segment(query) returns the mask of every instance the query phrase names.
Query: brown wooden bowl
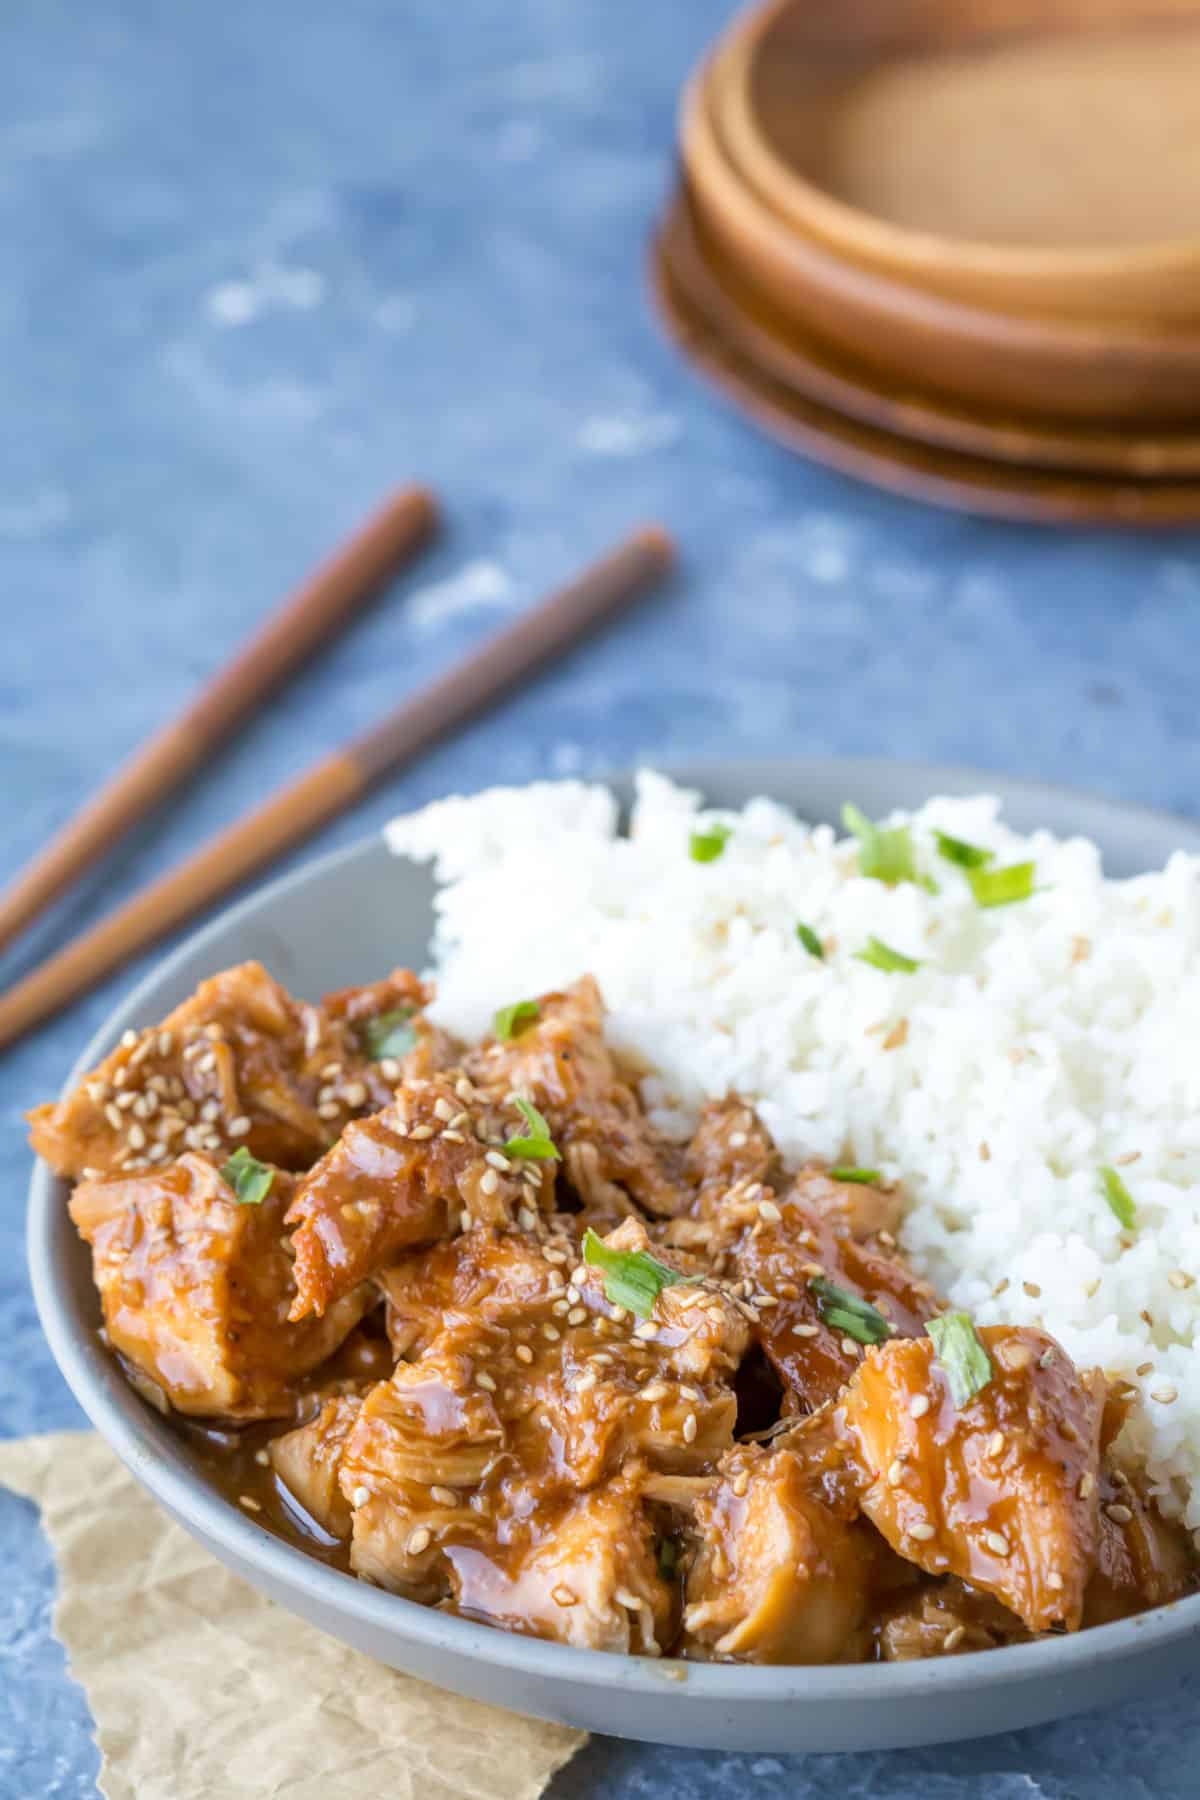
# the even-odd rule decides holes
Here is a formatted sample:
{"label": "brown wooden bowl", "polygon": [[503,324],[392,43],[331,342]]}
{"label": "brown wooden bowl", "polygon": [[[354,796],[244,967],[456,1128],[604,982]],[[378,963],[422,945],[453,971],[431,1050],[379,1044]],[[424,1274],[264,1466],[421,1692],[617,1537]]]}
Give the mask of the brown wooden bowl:
{"label": "brown wooden bowl", "polygon": [[958,300],[1000,310],[1095,320],[1139,320],[1159,328],[1200,319],[1200,0],[773,0],[743,17],[718,49],[713,99],[732,157],[762,197],[785,219],[845,258]]}
{"label": "brown wooden bowl", "polygon": [[1018,467],[921,443],[883,431],[807,400],[744,356],[730,341],[711,327],[673,273],[661,241],[672,225],[669,218],[652,251],[651,276],[655,304],[666,330],[701,374],[758,426],[790,448],[839,471],[901,495],[953,509],[1027,523],[1094,523],[1131,528],[1181,527],[1200,523],[1200,480],[1140,481]]}
{"label": "brown wooden bowl", "polygon": [[1108,328],[994,312],[934,294],[851,262],[794,228],[765,204],[732,163],[709,110],[707,66],[685,88],[680,119],[681,151],[692,197],[706,234],[751,289],[797,325],[847,355],[901,383],[917,381],[930,391],[999,412],[1070,421],[1195,424],[1200,420],[1200,331],[1160,334],[1132,327]]}
{"label": "brown wooden bowl", "polygon": [[684,192],[661,229],[657,250],[674,283],[687,295],[689,306],[715,336],[728,342],[740,356],[805,399],[872,427],[938,447],[1023,467],[1097,473],[1142,480],[1200,476],[1200,431],[1147,433],[1040,421],[970,410],[874,374],[804,333],[744,285],[707,239]]}

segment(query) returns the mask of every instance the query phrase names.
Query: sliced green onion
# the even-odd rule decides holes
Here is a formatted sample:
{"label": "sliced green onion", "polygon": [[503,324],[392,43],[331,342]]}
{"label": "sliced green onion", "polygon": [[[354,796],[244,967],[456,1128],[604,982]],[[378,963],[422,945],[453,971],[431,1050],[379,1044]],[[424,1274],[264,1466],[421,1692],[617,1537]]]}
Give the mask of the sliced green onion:
{"label": "sliced green onion", "polygon": [[860,1297],[845,1290],[821,1275],[810,1278],[808,1285],[816,1298],[819,1315],[826,1324],[863,1344],[872,1345],[882,1343],[892,1335],[893,1327],[878,1310]]}
{"label": "sliced green onion", "polygon": [[880,1170],[850,1166],[840,1166],[829,1169],[830,1178],[844,1183],[879,1186],[883,1178]]}
{"label": "sliced green onion", "polygon": [[994,1373],[988,1353],[979,1337],[969,1314],[958,1311],[930,1319],[926,1325],[926,1331],[934,1345],[936,1362],[944,1371],[956,1407],[962,1407],[989,1383]]}
{"label": "sliced green onion", "polygon": [[1136,1223],[1136,1211],[1134,1202],[1126,1184],[1116,1169],[1108,1164],[1100,1167],[1099,1174],[1105,1199],[1111,1211],[1125,1229],[1134,1230]]}
{"label": "sliced green onion", "polygon": [[795,928],[795,934],[797,938],[810,955],[819,960],[824,960],[825,953],[821,941],[814,930],[804,922],[798,922]]}
{"label": "sliced green onion", "polygon": [[415,1047],[417,1039],[410,1022],[416,1011],[415,1007],[405,1006],[383,1013],[365,1023],[365,1037],[368,1055],[373,1060],[402,1057]]}
{"label": "sliced green onion", "polygon": [[988,849],[939,831],[935,831],[935,838],[938,850],[942,857],[964,869],[979,869],[994,861],[994,852]]}
{"label": "sliced green onion", "polygon": [[498,1010],[493,1016],[493,1034],[498,1041],[510,1041],[535,1022],[539,1016],[539,1007],[536,1001],[520,1001]]}
{"label": "sliced green onion", "polygon": [[692,860],[701,863],[708,863],[717,860],[723,853],[727,842],[732,834],[732,827],[719,823],[711,826],[705,831],[692,833],[689,840],[689,850]]}
{"label": "sliced green onion", "polygon": [[630,1252],[611,1249],[589,1226],[585,1233],[583,1243],[583,1262],[601,1269],[605,1294],[611,1304],[624,1308],[640,1318],[649,1317],[658,1296],[666,1287],[696,1281],[696,1277],[683,1275],[659,1261],[647,1251]]}
{"label": "sliced green onion", "polygon": [[854,804],[848,803],[842,809],[843,824],[859,841],[859,871],[863,876],[878,879],[889,885],[918,881],[911,832],[907,826],[881,828],[871,821]]}
{"label": "sliced green onion", "polygon": [[857,959],[885,972],[913,973],[921,966],[919,960],[911,958],[885,944],[875,936],[870,936],[865,948],[854,953]]}
{"label": "sliced green onion", "polygon": [[983,907],[996,907],[1028,899],[1034,893],[1035,862],[1027,862],[996,869],[986,868],[975,868],[967,870],[967,878],[977,904]]}
{"label": "sliced green onion", "polygon": [[525,1133],[507,1140],[503,1147],[504,1154],[511,1157],[542,1160],[560,1160],[560,1153],[552,1141],[549,1124],[541,1113],[526,1099],[517,1096],[514,1103],[528,1126]]}
{"label": "sliced green onion", "polygon": [[275,1169],[256,1160],[247,1147],[242,1144],[229,1158],[220,1170],[221,1177],[233,1191],[237,1204],[258,1205],[267,1197],[275,1178]]}

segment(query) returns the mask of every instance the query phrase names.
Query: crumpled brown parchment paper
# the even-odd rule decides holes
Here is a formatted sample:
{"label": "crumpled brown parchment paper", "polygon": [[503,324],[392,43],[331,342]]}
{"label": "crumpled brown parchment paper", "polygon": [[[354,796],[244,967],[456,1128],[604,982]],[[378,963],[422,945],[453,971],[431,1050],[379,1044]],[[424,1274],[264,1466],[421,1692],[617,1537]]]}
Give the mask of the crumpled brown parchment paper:
{"label": "crumpled brown parchment paper", "polygon": [[60,1586],[54,1624],[90,1706],[103,1759],[99,1786],[110,1800],[359,1800],[378,1794],[392,1800],[536,1800],[585,1735],[459,1698],[383,1667],[290,1615],[214,1560],[145,1494],[98,1435],[65,1431],[0,1444],[0,1482],[37,1503],[56,1558]]}

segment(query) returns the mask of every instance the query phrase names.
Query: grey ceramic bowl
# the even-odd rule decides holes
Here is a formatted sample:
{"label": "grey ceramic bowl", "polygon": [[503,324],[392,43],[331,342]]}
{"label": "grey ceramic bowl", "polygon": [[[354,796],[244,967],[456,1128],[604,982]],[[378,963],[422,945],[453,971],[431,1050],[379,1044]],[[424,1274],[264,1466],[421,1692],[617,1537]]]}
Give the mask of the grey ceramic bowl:
{"label": "grey ceramic bowl", "polygon": [[[785,1752],[902,1747],[1008,1730],[1129,1697],[1200,1661],[1200,1597],[1082,1634],[986,1653],[911,1664],[779,1669],[658,1662],[571,1649],[510,1635],[415,1605],[318,1564],[274,1538],[207,1485],[165,1422],[136,1396],[98,1340],[99,1313],[85,1249],[66,1216],[66,1187],[41,1166],[33,1177],[29,1207],[29,1262],[41,1321],[60,1368],[90,1419],[141,1483],[217,1557],[299,1616],[392,1666],[472,1697],[592,1730],[685,1746]],[[390,856],[379,838],[314,863],[251,896],[191,938],[132,993],[86,1049],[69,1082],[106,1053],[126,1027],[150,1024],[187,995],[199,979],[234,961],[258,957],[287,985],[305,996],[373,978],[397,963],[423,964],[430,930],[432,885],[426,873]],[[836,819],[847,796],[873,815],[943,792],[999,791],[1016,825],[1083,833],[1099,841],[1110,873],[1127,875],[1160,862],[1175,847],[1200,852],[1200,828],[1178,820],[1048,788],[961,770],[874,762],[779,762],[691,767],[670,771],[718,804],[736,805],[765,792],[814,819]]]}

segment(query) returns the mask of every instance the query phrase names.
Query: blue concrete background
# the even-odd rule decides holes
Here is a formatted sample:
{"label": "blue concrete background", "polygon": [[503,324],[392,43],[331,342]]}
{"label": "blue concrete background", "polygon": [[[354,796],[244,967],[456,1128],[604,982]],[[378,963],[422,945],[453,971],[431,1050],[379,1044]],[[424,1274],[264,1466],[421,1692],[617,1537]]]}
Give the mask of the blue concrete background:
{"label": "blue concrete background", "polygon": [[[5,400],[0,447],[0,878],[12,871],[151,728],[172,713],[264,610],[394,483],[417,474],[444,493],[450,526],[440,546],[160,818],[0,965],[3,982],[351,732],[641,516],[663,518],[680,537],[684,566],[672,589],[324,833],[323,849],[445,790],[684,754],[877,753],[968,761],[1196,813],[1200,757],[1195,672],[1200,640],[1200,540],[1021,530],[917,508],[805,465],[757,437],[695,383],[653,326],[643,288],[644,242],[672,175],[673,106],[683,75],[730,11],[724,0],[406,0],[342,0],[338,7],[42,0],[0,20],[0,354]],[[596,1743],[555,1784],[558,1800],[679,1800],[782,1793],[832,1800],[1078,1799],[1180,1800],[1197,1792],[1200,1690],[1194,1682],[1118,1713],[958,1748],[848,1759],[728,1758]],[[6,1800],[95,1794],[87,1711],[47,1627],[53,1572],[31,1508],[0,1500],[0,1790]],[[23,1108],[54,1091],[77,1049],[138,971],[130,970],[0,1061],[0,1430],[13,1434],[80,1423],[41,1341],[22,1270]]]}

